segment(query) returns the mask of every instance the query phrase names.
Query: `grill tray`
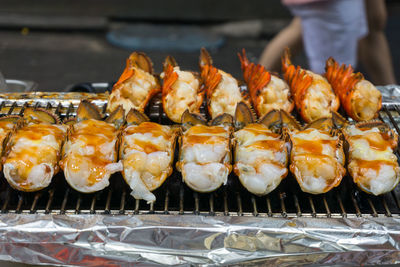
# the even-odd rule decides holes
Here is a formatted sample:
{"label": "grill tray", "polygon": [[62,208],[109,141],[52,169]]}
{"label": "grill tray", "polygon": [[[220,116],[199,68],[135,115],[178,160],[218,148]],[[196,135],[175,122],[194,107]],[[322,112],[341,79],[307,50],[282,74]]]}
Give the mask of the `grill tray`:
{"label": "grill tray", "polygon": [[[325,219],[328,224],[349,219],[353,219],[357,222],[364,222],[369,219],[377,219],[384,224],[400,218],[400,188],[398,187],[390,193],[377,197],[369,195],[357,189],[349,176],[344,177],[340,186],[323,195],[311,195],[301,191],[294,177],[290,174],[284,179],[279,187],[267,196],[258,197],[249,193],[240,183],[238,179],[233,173],[229,176],[228,183],[213,193],[198,193],[191,190],[183,183],[179,172],[175,171],[155,193],[157,199],[155,203],[149,205],[130,196],[130,190],[120,174],[116,174],[111,177],[109,187],[99,192],[91,194],[82,194],[70,188],[66,182],[62,173],[57,174],[49,187],[38,192],[30,193],[19,192],[10,187],[1,172],[0,185],[0,205],[1,211],[0,220],[32,218],[53,218],[62,216],[81,219],[90,218],[106,218],[110,215],[115,215],[119,218],[139,218],[155,220],[169,220],[167,215],[186,215],[177,217],[185,227],[192,222],[194,216],[200,218],[212,217],[224,221],[231,217],[251,217],[267,225],[278,220],[282,222],[304,221],[306,223],[312,222],[313,218]],[[74,101],[70,100],[71,95],[59,93],[47,97],[30,95],[24,99],[0,98],[0,114],[22,114],[25,106],[41,107],[52,111],[64,118],[74,116],[79,100],[79,93],[74,95]],[[400,136],[400,105],[384,103],[379,118],[395,128]],[[165,124],[171,123],[163,112],[159,95],[150,102],[147,112],[152,121]],[[107,103],[102,94],[95,103],[104,111]],[[58,263],[50,260],[34,260],[30,259],[31,263]],[[206,260],[199,263],[224,263],[223,260],[214,259],[210,261]],[[83,98],[96,98],[96,95],[82,94]],[[189,259],[173,263],[195,263]],[[264,259],[268,254],[261,254],[257,259]],[[356,231],[357,227],[353,225],[348,229]],[[13,260],[20,261],[21,257],[14,256]],[[245,262],[250,259],[242,258],[239,262]],[[249,226],[251,222],[247,221],[243,227]],[[394,263],[390,256],[388,263]],[[398,149],[395,154],[400,158]],[[400,247],[395,241],[394,247]],[[0,251],[0,260],[4,253]],[[373,263],[367,260],[362,263]],[[196,226],[200,231],[201,225]],[[101,259],[107,258],[104,254]],[[74,263],[62,261],[61,263]],[[0,238],[2,232],[0,226]]]}

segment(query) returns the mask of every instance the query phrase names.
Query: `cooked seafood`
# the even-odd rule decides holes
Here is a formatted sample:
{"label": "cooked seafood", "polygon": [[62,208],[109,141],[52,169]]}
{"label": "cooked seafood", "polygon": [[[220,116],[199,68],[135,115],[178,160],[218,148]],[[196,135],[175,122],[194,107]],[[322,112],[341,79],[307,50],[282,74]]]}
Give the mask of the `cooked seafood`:
{"label": "cooked seafood", "polygon": [[223,114],[217,117],[212,121],[210,127],[206,124],[205,120],[198,116],[185,111],[182,117],[182,122],[184,131],[182,136],[179,138],[180,152],[179,160],[176,164],[177,169],[182,173],[183,181],[192,189],[199,192],[210,192],[215,190],[227,182],[228,175],[232,168],[231,164],[230,139],[232,120],[231,116],[227,114]]}
{"label": "cooked seafood", "polygon": [[355,73],[351,65],[348,66],[344,65],[340,66],[333,58],[329,58],[326,63],[326,71],[325,76],[331,85],[337,96],[339,96],[341,104],[344,108],[347,114],[356,121],[364,121],[373,119],[377,117],[382,104],[382,96],[378,89],[370,82],[364,79],[363,75],[360,73]]}
{"label": "cooked seafood", "polygon": [[294,103],[290,97],[290,91],[289,87],[285,81],[267,71],[262,65],[249,62],[244,49],[243,48],[242,54],[238,53],[239,58],[241,62],[241,67],[243,72],[243,76],[248,88],[250,95],[250,99],[256,112],[259,117],[263,116],[273,109],[281,109],[290,113],[294,107]]}
{"label": "cooked seafood", "polygon": [[[344,163],[345,159],[343,148],[343,143],[339,132],[332,130],[334,126],[333,122],[334,118],[320,118],[307,126],[304,130],[299,130],[291,129],[289,133],[292,145],[290,170],[294,175],[303,192],[314,194],[319,194],[328,192],[333,188],[339,185],[345,173]],[[335,114],[334,116],[339,116]]]}
{"label": "cooked seafood", "polygon": [[309,123],[320,118],[326,117],[330,117],[332,111],[337,111],[340,105],[338,97],[334,93],[331,86],[325,78],[308,70],[301,69],[300,66],[295,67],[291,62],[289,51],[287,48],[282,58],[282,67],[284,79],[289,84],[294,102],[297,110],[305,122]]}
{"label": "cooked seafood", "polygon": [[212,59],[206,49],[201,48],[200,61],[201,77],[205,86],[208,112],[212,119],[213,119],[222,114],[226,113],[234,116],[237,103],[244,101],[248,105],[247,94],[243,91],[241,91],[237,80],[229,74],[219,69],[215,68],[212,64]]}
{"label": "cooked seafood", "polygon": [[124,110],[128,111],[133,108],[143,112],[151,98],[156,94],[161,91],[159,80],[153,74],[153,65],[150,59],[146,54],[139,52],[133,52],[127,60],[125,69],[117,82],[114,86],[108,100],[107,111],[111,113],[121,104]]}
{"label": "cooked seafood", "polygon": [[188,71],[182,71],[172,56],[168,56],[164,63],[164,72],[160,75],[164,79],[162,90],[162,102],[164,111],[169,118],[176,123],[180,123],[182,115],[187,108],[192,113],[199,113],[200,106],[202,105],[204,96],[204,91],[201,86],[199,74]]}
{"label": "cooked seafood", "polygon": [[378,121],[371,121],[369,122],[362,122],[355,125],[348,125],[343,128],[345,138],[349,145],[348,158],[348,171],[359,188],[368,193],[375,195],[380,195],[388,192],[394,189],[399,182],[400,176],[400,169],[398,165],[397,158],[392,151],[397,148],[398,141],[398,137],[394,130],[390,129],[385,123]]}
{"label": "cooked seafood", "polygon": [[[24,117],[7,142],[3,159],[4,175],[10,185],[17,190],[29,192],[40,190],[48,186],[51,182],[52,178],[59,170],[58,162],[60,158],[61,147],[65,139],[67,129],[65,125],[60,125],[59,119],[56,115],[41,109],[33,109],[28,107],[24,111]],[[16,118],[9,118],[12,124]],[[1,121],[7,123],[7,119]]]}
{"label": "cooked seafood", "polygon": [[[13,131],[17,125],[18,122],[21,121],[21,117],[17,115],[7,115],[9,116],[4,116],[0,118],[0,155],[3,156],[4,151],[4,147],[6,146],[10,136]],[[2,169],[2,164],[0,164],[0,172]]]}
{"label": "cooked seafood", "polygon": [[122,125],[123,121],[123,110],[121,105],[108,117],[106,121],[101,121],[102,117],[96,106],[87,101],[82,101],[79,106],[77,112],[77,119],[76,123],[70,126],[66,142],[63,148],[63,158],[60,162],[60,167],[63,169],[66,180],[72,188],[80,192],[87,193],[95,192],[103,189],[109,185],[109,179],[111,174],[123,170],[122,162],[116,162],[117,158],[117,140],[119,136],[118,127]]}
{"label": "cooked seafood", "polygon": [[238,104],[235,117],[236,121],[236,125],[245,126],[234,133],[234,149],[235,153],[234,160],[235,161],[234,170],[242,184],[247,190],[256,195],[265,195],[274,190],[287,175],[288,171],[287,167],[288,159],[288,144],[281,133],[275,133],[268,128],[274,121],[274,113],[281,113],[277,110],[272,110],[260,121],[263,123],[254,123],[250,109],[242,102]]}
{"label": "cooked seafood", "polygon": [[153,122],[149,122],[147,117],[138,111],[132,109],[127,115],[126,119],[128,126],[123,130],[120,151],[120,156],[123,166],[123,177],[132,189],[131,195],[137,199],[143,199],[150,203],[156,200],[155,196],[150,192],[161,186],[169,175],[172,173],[173,168],[172,166],[174,157],[175,141],[178,131],[177,127],[164,126]]}

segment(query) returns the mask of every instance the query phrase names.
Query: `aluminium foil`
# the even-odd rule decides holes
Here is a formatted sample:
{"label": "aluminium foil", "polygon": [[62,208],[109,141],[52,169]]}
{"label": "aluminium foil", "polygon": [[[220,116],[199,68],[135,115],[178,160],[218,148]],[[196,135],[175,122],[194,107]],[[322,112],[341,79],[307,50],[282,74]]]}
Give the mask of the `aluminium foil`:
{"label": "aluminium foil", "polygon": [[0,215],[0,260],[4,260],[36,264],[50,264],[72,266],[88,266],[193,265],[213,266],[234,265],[259,265],[272,264],[282,266],[297,266],[341,264],[343,265],[390,264],[400,263],[400,218],[391,217],[381,218],[272,218],[244,216],[152,215],[77,215],[21,214],[12,213]]}

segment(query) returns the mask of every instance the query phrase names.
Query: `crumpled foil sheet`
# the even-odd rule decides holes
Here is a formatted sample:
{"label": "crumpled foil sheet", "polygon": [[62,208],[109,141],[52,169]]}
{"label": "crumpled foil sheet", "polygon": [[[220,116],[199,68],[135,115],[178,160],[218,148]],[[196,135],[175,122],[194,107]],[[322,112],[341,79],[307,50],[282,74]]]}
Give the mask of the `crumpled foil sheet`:
{"label": "crumpled foil sheet", "polygon": [[364,264],[389,264],[400,263],[400,218],[389,217],[381,218],[270,218],[229,216],[163,215],[71,215],[11,214],[0,215],[0,260],[5,260],[37,264],[50,264],[74,266],[100,266],[181,265],[204,265],[209,266],[234,264],[247,265],[259,265],[272,264],[282,266],[291,266],[325,264],[359,265]]}
{"label": "crumpled foil sheet", "polygon": [[392,84],[393,85],[377,86],[377,89],[381,92],[382,96],[382,100],[383,104],[400,104],[400,85],[396,85]]}

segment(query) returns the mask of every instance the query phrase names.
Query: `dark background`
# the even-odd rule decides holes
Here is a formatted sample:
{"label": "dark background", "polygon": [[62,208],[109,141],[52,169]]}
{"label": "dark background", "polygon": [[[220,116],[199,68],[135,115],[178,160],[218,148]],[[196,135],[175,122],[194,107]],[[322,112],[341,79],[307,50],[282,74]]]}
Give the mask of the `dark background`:
{"label": "dark background", "polygon": [[[82,0],[78,1],[56,0],[1,0],[0,9],[0,70],[7,79],[20,79],[37,81],[40,91],[59,91],[74,83],[91,82],[115,81],[123,70],[126,58],[131,51],[111,45],[106,38],[106,33],[131,24],[139,29],[143,26],[161,30],[167,25],[177,28],[188,27],[211,33],[225,39],[224,45],[218,49],[211,51],[215,65],[241,79],[240,67],[236,53],[245,47],[251,59],[257,60],[263,48],[273,36],[289,22],[291,18],[289,13],[278,0],[185,1],[172,0],[138,1],[118,0],[114,1],[102,0]],[[391,49],[397,80],[400,81],[400,1],[387,1],[388,12],[387,35]],[[143,49],[153,60],[156,71],[160,72],[164,58],[169,54],[173,55],[181,66],[188,69],[197,70],[199,52],[165,51],[150,51]],[[302,54],[296,57],[295,62],[306,66],[305,56]]]}

